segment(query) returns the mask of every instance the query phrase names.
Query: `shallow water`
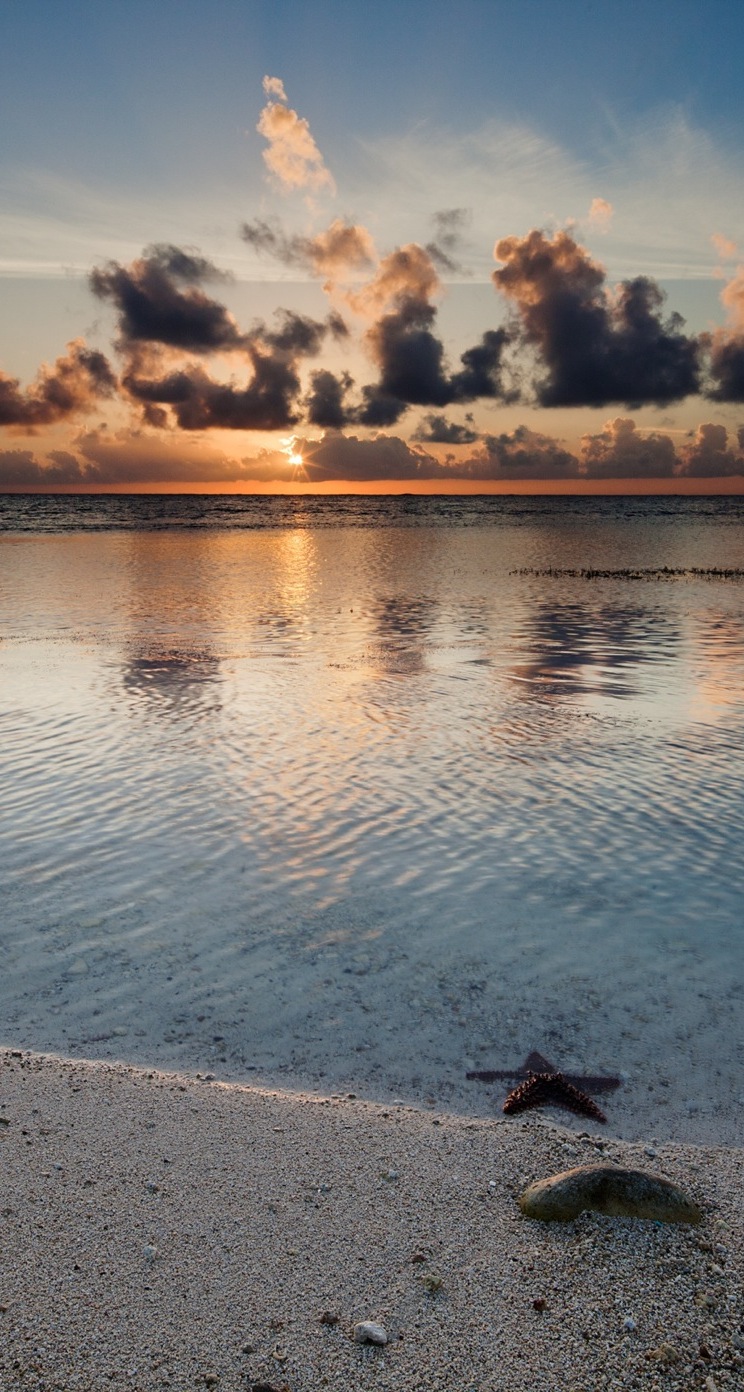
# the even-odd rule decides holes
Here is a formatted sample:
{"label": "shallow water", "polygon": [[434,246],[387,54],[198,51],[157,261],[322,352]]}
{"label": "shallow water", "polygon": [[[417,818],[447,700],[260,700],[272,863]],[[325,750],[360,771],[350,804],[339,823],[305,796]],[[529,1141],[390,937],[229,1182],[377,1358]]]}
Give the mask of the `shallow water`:
{"label": "shallow water", "polygon": [[466,1069],[515,1065],[534,1047],[569,1070],[622,1072],[626,1084],[605,1103],[615,1133],[741,1142],[744,1137],[742,889],[744,669],[744,582],[700,577],[626,580],[515,574],[521,569],[742,567],[744,528],[739,500],[250,500],[85,500],[5,500],[0,544],[3,684],[0,872],[4,881],[0,992],[2,1042],[247,1077],[488,1112],[504,1095],[463,1080]]}

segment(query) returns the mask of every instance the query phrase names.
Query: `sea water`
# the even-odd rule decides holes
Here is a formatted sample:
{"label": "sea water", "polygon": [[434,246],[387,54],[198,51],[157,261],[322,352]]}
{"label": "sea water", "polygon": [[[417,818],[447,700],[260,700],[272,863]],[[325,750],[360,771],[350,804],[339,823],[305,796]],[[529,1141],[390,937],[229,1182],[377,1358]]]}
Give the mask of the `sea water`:
{"label": "sea water", "polygon": [[603,1102],[614,1133],[741,1143],[744,1138],[743,1001],[744,504],[735,498],[0,498],[0,879],[0,1043],[88,1057],[109,1057],[255,1083],[347,1092],[483,1114],[499,1109],[505,1091],[465,1081],[467,1070],[516,1067],[533,1048],[567,1071],[621,1074],[624,1085]]}

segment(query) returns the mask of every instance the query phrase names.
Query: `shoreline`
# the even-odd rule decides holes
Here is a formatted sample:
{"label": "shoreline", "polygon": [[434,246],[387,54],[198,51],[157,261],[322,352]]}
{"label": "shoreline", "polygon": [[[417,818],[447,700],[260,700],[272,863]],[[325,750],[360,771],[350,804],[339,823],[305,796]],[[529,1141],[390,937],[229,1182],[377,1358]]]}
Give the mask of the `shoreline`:
{"label": "shoreline", "polygon": [[[119,1063],[81,1060],[6,1048],[0,1051],[0,1099],[4,1260],[0,1276],[0,1383],[37,1392],[219,1388],[225,1392],[261,1385],[298,1392],[318,1388],[485,1392],[586,1392],[627,1387],[668,1392],[736,1388],[744,1375],[744,1149],[620,1141],[589,1123],[576,1132],[533,1113],[515,1119],[468,1117],[410,1106],[220,1082]],[[583,1214],[569,1224],[544,1224],[522,1218],[516,1199],[530,1181],[602,1158],[664,1175],[684,1188],[704,1209],[699,1228]],[[390,1338],[385,1348],[355,1343],[352,1330],[358,1321],[380,1322]]]}

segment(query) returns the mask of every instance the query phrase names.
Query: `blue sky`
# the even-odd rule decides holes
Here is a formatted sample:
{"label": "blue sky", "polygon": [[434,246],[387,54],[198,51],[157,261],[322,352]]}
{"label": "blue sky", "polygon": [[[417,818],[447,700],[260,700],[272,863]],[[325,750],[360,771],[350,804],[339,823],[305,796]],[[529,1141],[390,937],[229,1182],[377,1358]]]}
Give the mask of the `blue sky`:
{"label": "blue sky", "polygon": [[[0,65],[0,371],[32,395],[39,365],[55,363],[73,338],[106,356],[117,390],[81,392],[68,413],[17,407],[0,431],[0,481],[38,483],[54,452],[76,460],[81,482],[135,485],[178,482],[163,460],[185,451],[205,485],[226,486],[231,461],[240,486],[266,481],[291,456],[327,461],[292,478],[338,479],[344,437],[369,445],[382,433],[407,445],[407,480],[425,458],[459,467],[489,451],[488,439],[507,440],[493,458],[494,477],[505,481],[520,445],[515,477],[539,477],[515,431],[561,442],[561,450],[579,459],[580,441],[620,417],[693,449],[701,423],[713,426],[725,476],[736,481],[744,405],[732,380],[647,400],[621,399],[623,386],[536,390],[552,346],[527,326],[524,289],[510,298],[492,284],[494,243],[540,229],[552,248],[565,235],[606,271],[607,306],[619,281],[650,276],[668,295],[665,309],[683,314],[686,334],[738,332],[738,295],[719,300],[744,258],[744,101],[741,80],[744,9],[739,3],[563,4],[548,0],[466,0],[462,3],[241,3],[237,0],[86,3],[10,2],[3,9]],[[299,384],[285,423],[258,414],[256,428],[232,427],[202,411],[175,420],[166,401],[157,424],[120,385],[128,367],[121,339],[121,307],[113,291],[95,297],[86,278],[95,266],[140,264],[144,248],[161,243],[193,250],[233,279],[199,281],[199,292],[224,305],[244,330],[282,308],[321,321],[334,307],[349,323],[345,340],[324,329],[320,350],[291,362]],[[413,351],[413,333],[434,335],[444,354],[436,402],[416,387],[395,421],[374,425],[359,392],[390,380],[379,317],[400,310],[400,298],[379,306],[378,321],[349,313],[350,280],[326,296],[316,267],[261,252],[239,232],[243,224],[269,224],[286,238],[316,238],[336,219],[369,233],[377,261],[354,275],[371,277],[401,245],[431,246],[449,228],[450,266],[437,261],[438,285],[426,291],[403,347]],[[306,122],[329,180],[319,187],[284,187],[265,166],[267,140],[255,127],[271,99]],[[458,378],[460,357],[510,318],[522,326],[507,351],[520,383],[485,397],[467,393]],[[353,375],[341,426],[316,425],[302,406],[316,371]],[[211,381],[250,381],[251,364],[233,357],[209,363]],[[432,415],[476,438],[458,442],[424,438]],[[669,477],[652,452],[627,464],[634,476]],[[173,344],[158,343],[159,369],[178,367]],[[391,445],[382,443],[377,481],[391,479]],[[284,96],[262,90],[266,76],[278,79]],[[108,453],[90,437],[106,428]],[[140,462],[127,474],[126,443]],[[699,477],[712,478],[710,458],[699,463]],[[317,449],[329,427],[335,438]]]}

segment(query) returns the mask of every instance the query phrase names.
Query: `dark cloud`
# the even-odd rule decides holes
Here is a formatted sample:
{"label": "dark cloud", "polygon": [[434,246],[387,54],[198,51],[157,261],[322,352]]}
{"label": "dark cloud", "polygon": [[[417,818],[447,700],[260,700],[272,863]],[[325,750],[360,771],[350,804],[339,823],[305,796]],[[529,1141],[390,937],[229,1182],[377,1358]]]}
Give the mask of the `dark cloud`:
{"label": "dark cloud", "polygon": [[469,460],[458,466],[454,476],[493,481],[504,480],[545,480],[577,477],[579,473],[578,460],[557,441],[520,425],[511,434],[487,435],[483,438],[482,448]]}
{"label": "dark cloud", "polygon": [[311,389],[306,399],[305,404],[308,424],[329,430],[342,429],[350,416],[345,400],[346,395],[353,385],[353,380],[348,373],[343,373],[338,376],[326,369],[320,369],[311,374]]}
{"label": "dark cloud", "polygon": [[[172,246],[154,246],[128,268],[115,263],[92,272],[91,285],[99,297],[112,299],[119,311],[119,348],[126,358],[121,383],[129,398],[140,406],[146,424],[163,429],[173,421],[184,430],[217,428],[270,430],[288,428],[300,420],[297,403],[301,390],[298,361],[318,353],[328,333],[339,339],[348,333],[342,317],[334,312],[323,323],[289,310],[279,310],[273,327],[258,321],[249,332],[242,332],[226,308],[194,286],[216,271],[204,258]],[[173,361],[184,353],[206,354],[227,351],[242,353],[251,371],[247,383],[217,381],[200,364]]]}
{"label": "dark cloud", "polygon": [[[427,443],[438,443],[452,445],[468,444],[473,443],[478,439],[478,432],[469,424],[464,424],[448,421],[445,416],[432,413],[426,416],[424,420],[412,437],[416,441]],[[465,421],[472,421],[472,416],[468,415]]]}
{"label": "dark cloud", "polygon": [[302,418],[298,402],[301,390],[298,362],[302,357],[318,352],[329,325],[284,311],[279,329],[272,331],[262,328],[244,342],[244,351],[250,365],[251,375],[247,383],[223,382],[212,378],[198,363],[164,371],[159,375],[145,375],[161,363],[157,355],[135,355],[122,380],[131,397],[146,407],[146,418],[153,426],[165,423],[153,408],[169,406],[178,426],[185,430],[220,428],[273,430],[291,428]]}
{"label": "dark cloud", "polygon": [[408,443],[398,437],[381,435],[373,440],[335,434],[325,435],[321,441],[296,440],[296,448],[303,456],[305,476],[310,483],[328,481],[369,482],[386,479],[397,480],[425,479],[443,476],[447,471],[432,456],[422,451],[413,450]]}
{"label": "dark cloud", "polygon": [[380,369],[380,377],[376,389],[382,396],[395,399],[406,405],[445,406],[451,399],[451,392],[444,369],[444,344],[430,331],[437,315],[433,306],[412,297],[406,297],[396,311],[382,316],[369,332],[367,339]]}
{"label": "dark cloud", "polygon": [[225,383],[212,378],[200,365],[192,363],[159,376],[142,376],[139,370],[125,373],[123,382],[132,399],[143,404],[145,420],[151,425],[161,427],[171,420],[161,411],[164,406],[170,407],[174,421],[181,430],[192,430],[218,428],[271,430],[290,428],[301,418],[295,404],[302,384],[292,359],[280,354],[264,354],[253,348],[250,354],[253,375],[244,386],[234,381]]}
{"label": "dark cloud", "polygon": [[333,315],[329,322],[323,323],[291,311],[282,309],[277,312],[280,320],[280,328],[273,330],[261,325],[252,333],[253,342],[259,341],[271,349],[294,358],[308,356],[315,356],[319,351],[330,326],[337,327],[337,317]]}
{"label": "dark cloud", "polygon": [[582,437],[581,458],[583,469],[587,476],[595,479],[618,478],[673,477],[678,461],[672,437],[657,432],[639,433],[633,420],[618,417],[606,424],[601,432]]}
{"label": "dark cloud", "polygon": [[[445,259],[452,270],[454,263],[447,259],[458,243],[467,214],[460,208],[436,214],[437,241],[425,249],[414,242],[398,248],[378,262],[373,278],[356,290],[345,290],[342,295],[354,312],[373,321],[366,335],[366,345],[379,370],[379,381],[363,387],[359,403],[351,405],[330,376],[323,377],[321,395],[311,392],[309,424],[341,426],[355,423],[382,430],[396,424],[410,405],[442,407],[452,403],[474,401],[480,397],[510,399],[502,384],[502,354],[510,336],[506,330],[487,331],[479,343],[462,354],[460,370],[448,372],[443,344],[433,330],[437,314],[431,298],[441,288],[435,261]],[[258,220],[243,225],[242,235],[250,245],[279,259],[330,276],[326,289],[333,292],[348,272],[376,263],[372,241],[365,228],[336,219],[325,232],[312,239],[285,234],[277,220]],[[341,319],[338,332],[349,333]]]}
{"label": "dark cloud", "polygon": [[90,349],[79,339],[68,344],[67,354],[58,358],[52,368],[46,365],[41,368],[34,383],[26,390],[21,388],[19,380],[0,373],[0,426],[15,427],[30,432],[91,410],[104,398],[112,396],[116,388],[116,379],[105,356],[97,350]]}
{"label": "dark cloud", "polygon": [[507,329],[487,330],[482,336],[480,343],[461,354],[462,369],[451,376],[450,383],[453,401],[471,401],[481,398],[500,398],[505,401],[515,401],[518,394],[506,388],[502,378],[504,350],[511,341],[511,334]]}
{"label": "dark cloud", "polygon": [[[431,330],[437,314],[434,307],[414,297],[404,297],[396,310],[381,317],[368,333],[367,340],[380,371],[378,383],[364,389],[365,403],[358,415],[359,422],[370,426],[394,423],[409,405],[443,407],[459,402],[470,402],[480,398],[511,400],[513,395],[505,386],[502,378],[504,349],[511,338],[507,330],[486,331],[479,344],[460,355],[461,369],[453,373],[447,372],[443,343]],[[380,412],[387,418],[380,420]]]}
{"label": "dark cloud", "polygon": [[598,406],[616,402],[638,407],[644,403],[667,404],[699,391],[699,343],[682,332],[683,320],[676,314],[660,319],[664,296],[654,281],[644,276],[620,283],[612,296],[606,286],[604,269],[566,232],[558,232],[552,240],[535,229],[522,238],[510,237],[497,242],[495,255],[505,266],[492,274],[496,288],[516,305],[526,341],[536,348],[548,373],[535,384],[538,401],[543,406]]}
{"label": "dark cloud", "polygon": [[110,301],[118,311],[120,346],[142,343],[156,343],[184,351],[202,353],[238,349],[244,345],[244,336],[226,307],[208,296],[198,287],[205,279],[224,278],[211,262],[191,252],[169,245],[154,245],[146,249],[140,258],[127,267],[113,261],[92,271],[89,280],[92,291],[100,299]]}
{"label": "dark cloud", "polygon": [[[681,461],[680,474],[684,476],[711,478],[744,474],[744,455],[733,450],[728,443],[728,434],[725,426],[709,423],[703,423],[698,427],[694,440],[680,450]],[[738,437],[741,445],[744,432],[740,431]]]}
{"label": "dark cloud", "polygon": [[29,450],[0,451],[0,488],[53,487],[69,485],[81,485],[91,482],[90,474],[84,463],[69,451],[53,449],[44,460],[40,460]]}
{"label": "dark cloud", "polygon": [[706,337],[710,353],[710,372],[713,384],[708,394],[712,399],[724,402],[744,402],[744,334],[731,334],[723,332]]}
{"label": "dark cloud", "polygon": [[335,433],[326,435],[320,442],[297,439],[296,447],[303,457],[307,481],[369,482],[377,480],[474,480],[487,481],[531,479],[571,478],[579,475],[578,460],[556,441],[519,426],[513,433],[485,437],[481,448],[471,458],[456,462],[451,458],[444,464],[428,453],[414,448],[399,437],[381,434],[371,441]]}

